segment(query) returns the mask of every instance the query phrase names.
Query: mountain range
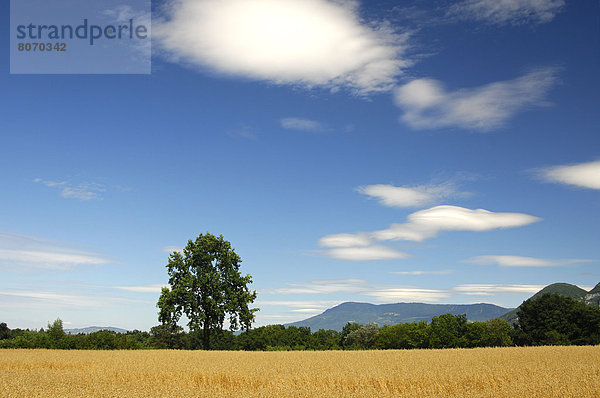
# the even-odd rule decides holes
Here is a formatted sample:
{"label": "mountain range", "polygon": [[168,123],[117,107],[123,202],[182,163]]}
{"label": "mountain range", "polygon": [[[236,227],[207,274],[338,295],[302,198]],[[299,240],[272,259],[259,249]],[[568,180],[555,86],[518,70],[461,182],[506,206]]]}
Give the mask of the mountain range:
{"label": "mountain range", "polygon": [[[349,322],[356,322],[360,324],[375,323],[380,326],[419,321],[430,321],[433,317],[448,313],[456,315],[466,314],[468,321],[483,321],[494,318],[500,318],[514,323],[517,319],[517,308],[512,309],[484,303],[474,304],[435,304],[415,303],[375,304],[355,302],[345,302],[329,309],[318,315],[296,322],[290,323],[283,326],[310,327],[313,332],[322,329],[330,329],[340,331]],[[580,287],[566,283],[555,283],[545,287],[530,298],[535,298],[547,293],[561,294],[584,302],[589,305],[600,306],[600,282],[588,292]],[[78,329],[64,329],[67,334],[91,333],[103,330],[107,330],[119,333],[127,333],[127,330],[114,327],[104,327],[92,326]]]}
{"label": "mountain range", "polygon": [[76,335],[77,334],[88,334],[103,330],[106,330],[111,331],[117,333],[126,333],[129,331],[124,329],[113,327],[109,327],[89,326],[91,327],[81,328],[64,329],[65,333],[70,334]]}
{"label": "mountain range", "polygon": [[339,331],[349,322],[355,322],[360,324],[375,323],[380,326],[419,321],[430,321],[433,317],[448,313],[456,315],[465,313],[469,321],[483,321],[501,316],[512,309],[484,303],[456,305],[457,304],[435,304],[415,303],[375,304],[351,302],[345,302],[311,318],[285,325],[286,326],[310,327],[313,332],[319,329],[331,329]]}
{"label": "mountain range", "polygon": [[[346,302],[327,310],[320,314],[301,321],[290,323],[284,326],[310,327],[313,332],[319,329],[331,329],[339,331],[349,322],[355,322],[360,324],[375,323],[380,326],[419,321],[430,321],[433,317],[448,313],[456,315],[466,314],[468,321],[483,321],[494,318],[500,318],[512,322],[516,322],[518,308],[512,309],[484,303],[459,305],[449,304],[402,303],[377,305],[368,303]],[[557,283],[546,286],[531,297],[535,298],[547,293],[559,294],[583,301],[590,305],[600,305],[600,283],[589,292],[577,286],[566,283]]]}

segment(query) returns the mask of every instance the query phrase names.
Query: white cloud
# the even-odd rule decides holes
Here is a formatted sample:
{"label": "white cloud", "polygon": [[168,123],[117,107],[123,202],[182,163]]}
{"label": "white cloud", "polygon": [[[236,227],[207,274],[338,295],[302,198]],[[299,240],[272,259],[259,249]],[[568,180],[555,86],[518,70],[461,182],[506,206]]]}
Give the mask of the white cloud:
{"label": "white cloud", "polygon": [[363,186],[357,188],[358,192],[379,200],[382,205],[393,207],[413,207],[425,205],[445,199],[455,194],[454,188],[450,184],[438,185],[426,185],[410,187],[399,187],[391,185],[380,184]]}
{"label": "white cloud", "polygon": [[357,9],[358,3],[350,1],[308,0],[179,0],[173,2],[168,10],[168,20],[153,21],[153,37],[164,50],[176,61],[181,61],[208,68],[225,74],[272,82],[278,84],[297,84],[305,86],[322,86],[334,89],[345,87],[364,93],[390,90],[395,83],[396,78],[407,64],[401,57],[406,48],[406,36],[395,34],[384,24],[366,24],[361,22]]}
{"label": "white cloud", "polygon": [[60,245],[53,241],[42,238],[25,236],[4,232],[0,232],[0,265],[13,270],[34,269],[65,270],[71,269],[81,265],[97,265],[109,263],[111,261],[98,254],[71,248]]}
{"label": "white cloud", "polygon": [[318,133],[323,132],[327,132],[331,130],[330,127],[323,123],[313,120],[303,118],[291,117],[280,119],[280,123],[283,128],[291,130],[297,130],[301,131]]}
{"label": "white cloud", "polygon": [[555,166],[547,169],[542,172],[542,177],[549,181],[593,189],[600,189],[600,160],[590,162],[572,165]]}
{"label": "white cloud", "polygon": [[174,252],[182,252],[183,250],[183,248],[178,246],[166,246],[162,248],[161,251],[165,253],[171,254]]}
{"label": "white cloud", "polygon": [[403,271],[391,272],[392,274],[403,275],[417,276],[424,275],[447,275],[453,273],[453,271],[451,270],[429,271],[416,270],[414,271]]}
{"label": "white cloud", "polygon": [[270,290],[265,293],[274,294],[326,294],[342,292],[355,293],[362,291],[366,288],[368,282],[358,279],[341,279],[339,280],[320,280],[310,281],[309,283],[303,284],[292,283],[288,284],[289,288],[279,288]]}
{"label": "white cloud", "polygon": [[51,188],[59,188],[61,197],[66,198],[77,199],[82,201],[95,200],[101,200],[102,198],[101,194],[106,192],[106,187],[102,184],[90,182],[86,182],[75,184],[65,181],[48,181],[37,178],[33,180],[33,181],[44,185]]}
{"label": "white cloud", "polygon": [[436,236],[440,231],[486,231],[496,229],[517,227],[526,225],[542,220],[537,217],[521,213],[496,213],[482,209],[475,210],[454,206],[443,205],[415,212],[408,216],[408,222],[401,224],[393,224],[387,229],[373,232],[372,236],[379,241],[394,240],[422,241]]}
{"label": "white cloud", "polygon": [[324,237],[319,240],[319,245],[323,247],[338,247],[342,248],[349,247],[363,247],[371,245],[372,241],[368,234],[362,233],[353,234],[345,233],[337,234],[328,235]]}
{"label": "white cloud", "polygon": [[371,245],[373,246],[359,247],[342,247],[330,249],[325,252],[327,256],[336,259],[354,261],[366,261],[379,260],[400,259],[409,257],[409,255],[386,246],[380,245]]}
{"label": "white cloud", "polygon": [[291,312],[298,313],[305,313],[314,314],[324,312],[321,310],[310,308],[304,308],[302,309],[297,309],[291,310]]}
{"label": "white cloud", "polygon": [[113,286],[112,288],[116,289],[121,290],[140,293],[160,293],[163,287],[169,287],[169,285],[161,284],[148,284],[150,285],[132,286]]}
{"label": "white cloud", "polygon": [[522,110],[535,106],[544,105],[544,98],[556,81],[558,69],[548,67],[536,70],[513,80],[496,82],[479,87],[447,92],[440,81],[429,79],[417,79],[395,89],[395,103],[404,111],[401,120],[416,129],[426,129],[450,127],[458,127],[473,130],[486,131],[500,127],[509,119]]}
{"label": "white cloud", "polygon": [[544,285],[526,285],[512,284],[508,285],[494,284],[465,284],[454,287],[453,290],[465,295],[477,295],[488,296],[496,294],[535,294],[546,286]]}
{"label": "white cloud", "polygon": [[420,302],[437,302],[452,296],[448,291],[437,289],[429,289],[414,287],[400,287],[398,288],[384,288],[364,293],[363,295],[375,297],[376,300],[382,302],[395,302],[399,301]]}
{"label": "white cloud", "polygon": [[461,18],[470,18],[500,25],[507,24],[511,24],[516,25],[530,22],[535,23],[546,23],[552,21],[556,15],[561,11],[565,4],[564,0],[465,0],[451,7],[450,14],[455,15]]}
{"label": "white cloud", "polygon": [[[138,300],[114,297],[107,297],[80,295],[64,294],[51,292],[35,291],[0,291],[0,296],[18,297],[29,302],[38,303],[38,306],[42,304],[45,306],[58,306],[67,308],[78,307],[93,307],[95,308],[126,303],[142,303],[146,304],[149,302]],[[23,305],[28,303],[21,302]]]}
{"label": "white cloud", "polygon": [[258,300],[254,303],[259,307],[266,306],[281,306],[295,308],[306,308],[310,307],[316,310],[319,309],[326,309],[336,305],[340,304],[340,301],[328,300],[306,301],[296,301],[274,300]]}
{"label": "white cloud", "polygon": [[502,267],[541,267],[562,266],[590,261],[591,260],[577,259],[565,259],[553,260],[540,258],[505,255],[485,255],[479,256],[464,261],[468,263],[486,265],[498,265]]}

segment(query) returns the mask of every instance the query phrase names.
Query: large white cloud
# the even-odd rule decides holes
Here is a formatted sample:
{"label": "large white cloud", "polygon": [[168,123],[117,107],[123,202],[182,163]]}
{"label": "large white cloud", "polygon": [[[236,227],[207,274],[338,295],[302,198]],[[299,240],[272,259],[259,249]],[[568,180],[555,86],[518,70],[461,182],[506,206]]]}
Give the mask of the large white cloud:
{"label": "large white cloud", "polygon": [[529,22],[536,23],[545,23],[550,22],[563,7],[565,3],[564,0],[465,0],[451,7],[451,14],[465,18],[471,18],[492,23],[501,25],[510,23],[516,25]]}
{"label": "large white cloud", "polygon": [[473,130],[486,131],[500,127],[509,119],[517,113],[533,106],[538,106],[544,103],[544,98],[555,82],[558,72],[557,68],[548,67],[533,71],[513,80],[496,82],[479,87],[457,90],[453,92],[446,91],[440,81],[425,78],[417,79],[395,89],[395,103],[404,111],[401,120],[416,129],[425,129],[451,127],[458,127]]}
{"label": "large white cloud", "polygon": [[558,166],[552,167],[543,171],[543,177],[549,181],[567,184],[592,189],[600,189],[600,160],[579,164]]}
{"label": "large white cloud", "polygon": [[372,185],[362,186],[356,189],[361,193],[376,199],[378,199],[381,204],[392,207],[413,207],[425,205],[447,198],[455,193],[453,187],[447,184],[443,185],[428,185],[409,187],[405,186],[401,187],[385,184],[376,184]]}
{"label": "large white cloud", "polygon": [[442,231],[484,231],[496,229],[518,227],[530,224],[542,220],[539,218],[531,215],[520,213],[497,213],[482,209],[471,209],[454,206],[444,205],[415,212],[409,215],[405,224],[394,224],[387,229],[373,232],[372,236],[378,241],[395,240],[422,241],[435,236]]}
{"label": "large white cloud", "polygon": [[223,73],[282,84],[299,84],[307,86],[323,86],[331,88],[349,87],[363,93],[390,90],[407,62],[401,58],[406,46],[406,36],[395,34],[383,24],[376,25],[364,23],[358,16],[357,3],[351,1],[308,0],[177,0],[170,5],[167,19],[153,23],[153,37],[163,49],[175,59]]}

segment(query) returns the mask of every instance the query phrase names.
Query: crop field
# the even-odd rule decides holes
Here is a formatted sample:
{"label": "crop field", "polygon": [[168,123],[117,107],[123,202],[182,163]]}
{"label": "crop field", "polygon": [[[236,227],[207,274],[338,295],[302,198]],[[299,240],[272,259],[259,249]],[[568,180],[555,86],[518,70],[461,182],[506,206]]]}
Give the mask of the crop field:
{"label": "crop field", "polygon": [[384,351],[259,352],[221,352],[156,350],[148,351],[68,351],[46,350],[0,350],[0,397],[283,397],[373,396],[384,397],[600,397],[600,346],[592,347],[551,347]]}

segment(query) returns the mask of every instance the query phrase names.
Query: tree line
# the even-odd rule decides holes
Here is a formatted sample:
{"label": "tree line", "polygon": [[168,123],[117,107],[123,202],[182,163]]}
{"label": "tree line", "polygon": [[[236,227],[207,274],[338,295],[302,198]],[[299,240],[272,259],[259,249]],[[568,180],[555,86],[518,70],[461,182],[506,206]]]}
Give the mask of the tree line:
{"label": "tree line", "polygon": [[45,329],[33,330],[9,329],[5,323],[0,323],[0,348],[96,349],[203,349],[226,350],[314,350],[389,349],[460,348],[542,345],[591,345],[600,344],[600,308],[592,307],[568,297],[555,294],[545,294],[538,298],[525,301],[519,308],[517,323],[513,325],[501,319],[493,319],[483,322],[468,322],[465,315],[446,314],[434,317],[429,323],[424,321],[381,326],[374,324],[361,325],[356,323],[347,323],[341,332],[321,329],[312,333],[309,327],[270,325],[246,330],[238,334],[228,331],[211,334],[208,343],[202,329],[186,333],[181,326],[167,323],[153,327],[149,332],[137,331],[119,333],[103,330],[88,334],[69,335],[64,332],[62,321],[57,319]]}

